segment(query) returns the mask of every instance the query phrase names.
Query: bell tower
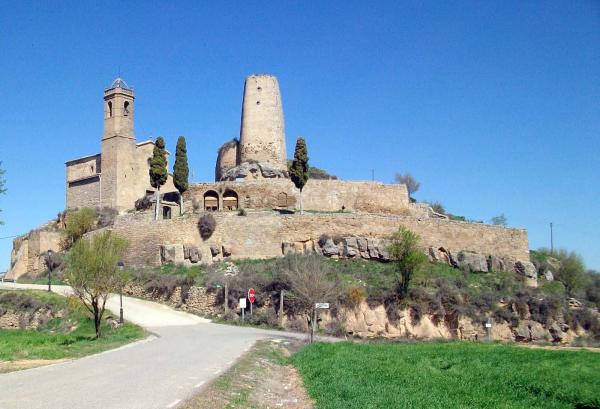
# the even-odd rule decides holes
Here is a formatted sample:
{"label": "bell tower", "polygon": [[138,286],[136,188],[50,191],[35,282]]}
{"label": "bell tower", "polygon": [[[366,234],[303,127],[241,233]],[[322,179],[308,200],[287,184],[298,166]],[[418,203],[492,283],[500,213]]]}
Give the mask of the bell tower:
{"label": "bell tower", "polygon": [[111,86],[104,91],[104,131],[102,141],[114,137],[121,137],[135,139],[133,133],[134,111],[134,93],[133,89],[129,88],[123,79],[118,78],[113,81]]}
{"label": "bell tower", "polygon": [[101,206],[114,208],[120,211],[133,207],[129,196],[137,174],[136,161],[136,141],[133,133],[134,115],[134,92],[123,79],[117,78],[104,92],[104,130],[102,138],[101,169]]}

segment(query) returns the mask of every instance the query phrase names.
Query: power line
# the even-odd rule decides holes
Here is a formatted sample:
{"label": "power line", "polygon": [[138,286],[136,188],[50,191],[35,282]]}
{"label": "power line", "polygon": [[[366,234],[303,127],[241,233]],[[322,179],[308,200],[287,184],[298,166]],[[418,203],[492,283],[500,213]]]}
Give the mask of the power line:
{"label": "power line", "polygon": [[16,236],[12,236],[0,237],[0,241],[2,239],[7,239],[19,237],[19,235],[14,235]]}

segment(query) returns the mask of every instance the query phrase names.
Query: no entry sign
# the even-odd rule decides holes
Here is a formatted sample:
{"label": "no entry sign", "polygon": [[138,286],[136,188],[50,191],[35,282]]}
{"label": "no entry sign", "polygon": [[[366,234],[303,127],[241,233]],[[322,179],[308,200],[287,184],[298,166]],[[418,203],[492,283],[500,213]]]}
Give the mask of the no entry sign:
{"label": "no entry sign", "polygon": [[251,287],[248,291],[248,299],[251,304],[253,304],[255,300],[255,290],[252,288]]}

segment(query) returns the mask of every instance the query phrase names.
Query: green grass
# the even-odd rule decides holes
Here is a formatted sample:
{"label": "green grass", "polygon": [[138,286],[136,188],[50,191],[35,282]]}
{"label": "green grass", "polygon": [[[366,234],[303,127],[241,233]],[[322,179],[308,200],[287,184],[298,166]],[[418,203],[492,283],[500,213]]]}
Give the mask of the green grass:
{"label": "green grass", "polygon": [[532,349],[499,344],[487,344],[450,342],[444,343],[371,344],[340,343],[336,344],[316,344],[306,347],[291,359],[302,375],[305,386],[319,409],[358,408],[600,408],[600,354],[586,351],[563,351]]}
{"label": "green grass", "polygon": [[[42,291],[26,290],[11,290],[29,296],[54,310],[66,309],[67,313],[64,318],[55,318],[46,323],[43,327],[36,330],[8,329],[0,329],[0,361],[9,361],[27,359],[58,359],[79,357],[114,348],[141,338],[145,336],[144,330],[137,326],[127,323],[116,329],[104,324],[102,328],[102,335],[101,339],[95,339],[95,331],[93,322],[81,308],[77,308],[65,298],[58,295]],[[10,310],[8,303],[3,306]],[[0,291],[1,295],[9,291]],[[109,315],[108,311],[105,316]]]}

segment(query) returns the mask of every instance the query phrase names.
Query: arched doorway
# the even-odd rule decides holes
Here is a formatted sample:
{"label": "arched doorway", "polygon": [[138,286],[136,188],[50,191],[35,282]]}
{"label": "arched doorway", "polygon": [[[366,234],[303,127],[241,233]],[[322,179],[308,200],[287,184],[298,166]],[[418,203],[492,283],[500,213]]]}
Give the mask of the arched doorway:
{"label": "arched doorway", "polygon": [[238,197],[237,193],[231,190],[226,190],[223,196],[223,205],[224,209],[229,210],[234,210],[238,209]]}
{"label": "arched doorway", "polygon": [[282,192],[278,194],[277,199],[277,206],[280,207],[287,207],[287,203],[288,197],[286,193]]}
{"label": "arched doorway", "polygon": [[208,211],[215,211],[219,210],[219,197],[217,192],[210,190],[204,194],[204,209]]}

